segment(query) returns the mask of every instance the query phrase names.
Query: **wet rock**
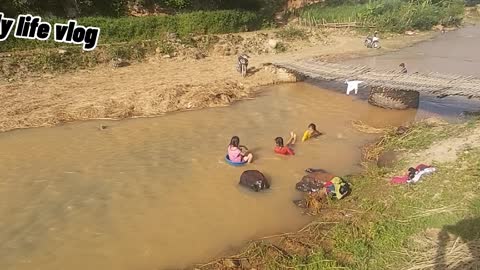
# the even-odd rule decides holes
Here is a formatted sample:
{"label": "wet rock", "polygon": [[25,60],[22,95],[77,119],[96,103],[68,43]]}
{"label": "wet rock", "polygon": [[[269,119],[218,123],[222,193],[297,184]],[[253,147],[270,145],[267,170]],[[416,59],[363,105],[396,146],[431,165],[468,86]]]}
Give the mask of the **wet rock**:
{"label": "wet rock", "polygon": [[270,188],[270,183],[268,182],[266,178],[260,171],[256,170],[246,170],[241,175],[239,184],[246,187],[251,189],[257,192],[261,190],[268,189]]}
{"label": "wet rock", "polygon": [[323,170],[316,170],[315,172],[311,172],[304,176],[302,178],[296,185],[296,189],[302,192],[317,192],[323,188],[324,184],[324,183],[329,181],[335,177],[336,176]]}
{"label": "wet rock", "polygon": [[108,126],[104,125],[100,125],[99,128],[99,130],[104,130],[108,128]]}

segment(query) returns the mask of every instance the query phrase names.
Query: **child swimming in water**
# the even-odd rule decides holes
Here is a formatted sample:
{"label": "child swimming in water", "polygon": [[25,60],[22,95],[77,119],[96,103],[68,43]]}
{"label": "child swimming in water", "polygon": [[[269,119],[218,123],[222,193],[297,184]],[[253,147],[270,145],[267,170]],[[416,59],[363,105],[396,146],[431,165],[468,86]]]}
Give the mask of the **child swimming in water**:
{"label": "child swimming in water", "polygon": [[245,162],[251,163],[253,159],[253,155],[252,153],[248,153],[248,149],[246,146],[240,145],[239,146],[240,140],[238,136],[233,136],[227,150],[230,161],[238,163]]}
{"label": "child swimming in water", "polygon": [[308,128],[304,133],[302,138],[302,142],[303,142],[311,138],[315,138],[321,135],[322,135],[322,133],[318,131],[317,132],[316,125],[312,123],[310,124],[309,124]]}
{"label": "child swimming in water", "polygon": [[274,152],[278,154],[287,155],[294,155],[294,151],[291,148],[291,146],[295,144],[296,140],[296,135],[294,132],[290,132],[290,137],[286,144],[286,146],[284,146],[283,138],[281,137],[277,137],[275,140],[276,145],[274,149]]}

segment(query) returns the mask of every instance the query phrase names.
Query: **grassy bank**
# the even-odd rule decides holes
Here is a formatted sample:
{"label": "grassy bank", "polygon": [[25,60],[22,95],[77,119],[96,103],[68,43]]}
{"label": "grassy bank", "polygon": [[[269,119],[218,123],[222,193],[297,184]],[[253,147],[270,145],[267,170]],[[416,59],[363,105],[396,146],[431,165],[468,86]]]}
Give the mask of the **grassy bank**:
{"label": "grassy bank", "polygon": [[[415,185],[393,186],[386,181],[394,172],[403,171],[408,167],[418,165],[409,156],[436,143],[448,145],[448,139],[457,137],[461,134],[467,134],[480,126],[478,121],[473,121],[467,124],[433,126],[426,124],[419,124],[403,135],[387,134],[382,143],[375,146],[387,150],[406,151],[406,157],[390,168],[379,168],[374,164],[369,164],[363,174],[349,179],[354,185],[354,195],[339,204],[340,208],[345,207],[356,209],[359,214],[350,220],[341,223],[332,230],[331,235],[334,242],[333,248],[328,253],[331,259],[341,266],[353,269],[406,269],[414,263],[418,266],[423,257],[426,265],[429,261],[428,254],[438,255],[436,250],[422,250],[421,243],[413,240],[420,238],[425,230],[434,228],[446,233],[454,233],[462,242],[480,241],[480,181],[480,145],[473,145],[461,150],[457,161],[435,164],[439,171]],[[298,267],[302,269],[314,269],[315,261],[325,260],[325,251],[306,259],[303,263],[313,267]],[[298,266],[294,261],[291,266]],[[327,266],[320,262],[320,266]],[[467,258],[470,254],[464,254]]]}
{"label": "grassy bank", "polygon": [[462,20],[464,9],[464,2],[459,0],[435,1],[430,0],[416,1],[388,0],[386,1],[371,1],[365,4],[350,4],[350,3],[339,5],[318,4],[310,6],[300,11],[300,16],[304,21],[312,23],[320,23],[324,22],[328,23],[357,22],[373,27],[378,30],[382,31],[401,32],[408,30],[429,30],[433,26],[438,24],[451,25],[458,25]]}
{"label": "grassy bank", "polygon": [[[78,23],[84,26],[92,26],[101,28],[99,44],[107,44],[127,42],[135,42],[149,40],[160,40],[164,38],[169,34],[174,34],[180,37],[185,37],[191,35],[230,33],[259,29],[262,24],[262,18],[253,12],[232,10],[225,10],[221,11],[202,11],[164,16],[128,17],[115,18],[101,17],[84,17],[78,19]],[[7,40],[3,42],[0,48],[0,52],[27,50],[42,48],[66,47],[66,43],[58,43],[53,41],[53,38],[47,41],[38,41],[19,39],[10,36]],[[68,20],[55,18],[44,18],[43,20],[52,23],[64,23]]]}
{"label": "grassy bank", "polygon": [[[480,120],[473,120],[463,124],[434,124],[420,123],[413,126],[405,133],[398,135],[393,130],[385,135],[380,142],[368,148],[370,152],[377,148],[402,152],[402,158],[387,168],[379,168],[375,162],[365,162],[365,172],[359,175],[346,177],[353,185],[353,194],[341,201],[328,201],[321,210],[318,219],[298,233],[281,235],[277,240],[252,244],[246,251],[251,257],[250,261],[262,269],[352,269],[444,269],[446,264],[458,266],[450,269],[478,269],[469,267],[480,265],[480,147],[478,140],[480,133]],[[408,167],[418,165],[418,158],[415,154],[432,147],[453,147],[453,140],[459,136],[467,138],[475,134],[473,143],[451,151],[458,151],[458,158],[454,161],[436,163],[437,172],[423,178],[421,182],[414,185],[391,185],[388,180],[394,175],[403,174]]]}

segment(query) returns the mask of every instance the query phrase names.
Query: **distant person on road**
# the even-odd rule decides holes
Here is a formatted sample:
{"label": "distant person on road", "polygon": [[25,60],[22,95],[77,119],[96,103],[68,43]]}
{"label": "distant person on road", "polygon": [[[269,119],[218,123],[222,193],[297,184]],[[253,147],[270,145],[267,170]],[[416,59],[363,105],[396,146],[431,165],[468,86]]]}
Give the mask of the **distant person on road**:
{"label": "distant person on road", "polygon": [[286,144],[286,146],[285,147],[283,139],[284,138],[280,137],[275,138],[275,145],[276,143],[274,150],[275,153],[283,155],[295,155],[294,151],[290,148],[295,144],[296,140],[296,135],[294,132],[290,132],[290,137]]}
{"label": "distant person on road", "polygon": [[248,152],[248,148],[245,146],[239,144],[240,140],[238,136],[233,136],[227,150],[230,161],[237,163],[246,162],[251,163],[253,159],[253,154]]}
{"label": "distant person on road", "polygon": [[317,132],[316,125],[313,123],[312,123],[308,125],[308,129],[304,132],[302,139],[302,143],[303,142],[309,139],[314,138],[315,138],[322,135],[322,133],[318,131]]}

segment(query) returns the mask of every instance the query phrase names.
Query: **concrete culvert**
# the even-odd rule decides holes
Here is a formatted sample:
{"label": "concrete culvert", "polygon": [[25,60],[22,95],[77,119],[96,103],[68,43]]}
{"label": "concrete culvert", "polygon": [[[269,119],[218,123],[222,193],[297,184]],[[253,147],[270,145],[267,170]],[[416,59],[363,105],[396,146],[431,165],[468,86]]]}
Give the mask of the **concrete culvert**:
{"label": "concrete culvert", "polygon": [[372,105],[384,108],[391,109],[395,109],[402,110],[412,108],[418,108],[420,95],[418,91],[404,90],[395,89],[384,87],[371,87],[371,89],[368,101]]}

